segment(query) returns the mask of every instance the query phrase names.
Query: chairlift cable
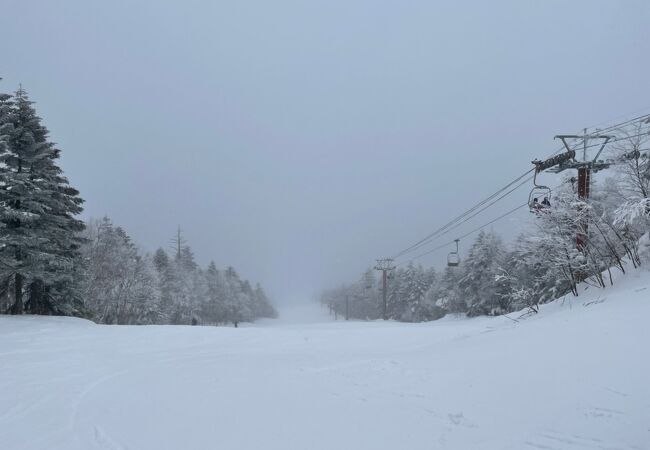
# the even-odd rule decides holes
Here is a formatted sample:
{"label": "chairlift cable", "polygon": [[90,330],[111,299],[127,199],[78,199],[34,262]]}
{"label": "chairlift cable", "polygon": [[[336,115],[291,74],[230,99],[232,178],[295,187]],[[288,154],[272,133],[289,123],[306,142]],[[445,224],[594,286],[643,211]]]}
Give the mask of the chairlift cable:
{"label": "chairlift cable", "polygon": [[[422,239],[410,246],[397,253],[392,259],[396,259],[414,251],[426,245],[435,239],[451,231],[492,206],[497,202],[504,198],[525,183],[522,183],[499,197],[493,201],[497,196],[521,180],[536,169],[534,168],[527,171],[488,197],[434,231]],[[601,133],[613,130],[634,122],[644,120],[650,120],[650,114],[644,114],[603,129],[599,129],[595,132]],[[611,142],[632,138],[648,134],[649,133],[641,133],[635,136],[627,136],[612,140]],[[555,156],[563,151],[565,147],[561,147],[548,157]],[[587,148],[595,146],[598,144],[588,145]],[[482,206],[491,201],[486,207]],[[531,177],[526,180],[526,182],[530,181]]]}
{"label": "chairlift cable", "polygon": [[[411,258],[407,261],[403,261],[402,263],[396,264],[396,267],[400,267],[407,263],[428,255],[442,249],[447,247],[452,244],[465,238],[506,217],[528,206],[528,202],[527,202],[512,209],[476,228],[460,236],[455,239],[440,245],[432,249],[430,249]],[[563,184],[561,183],[550,190],[553,191],[559,188]]]}
{"label": "chairlift cable", "polygon": [[[491,202],[469,216],[464,218],[459,222],[454,224],[446,229],[440,232],[436,237],[436,239],[449,233],[475,217],[492,206],[496,203],[504,198],[509,195],[516,190],[529,183],[533,178],[532,176],[525,179],[520,183]],[[430,239],[428,242],[424,242],[411,250],[409,252],[416,250],[430,243]]]}

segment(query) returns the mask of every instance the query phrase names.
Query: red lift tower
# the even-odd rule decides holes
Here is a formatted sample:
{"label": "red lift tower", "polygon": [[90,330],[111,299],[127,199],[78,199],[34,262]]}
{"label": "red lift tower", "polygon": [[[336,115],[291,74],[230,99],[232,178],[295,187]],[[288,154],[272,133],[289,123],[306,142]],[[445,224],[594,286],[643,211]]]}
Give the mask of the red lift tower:
{"label": "red lift tower", "polygon": [[[587,134],[586,128],[583,135],[557,135],[554,139],[560,139],[568,152],[573,153],[574,158],[565,160],[559,164],[547,169],[550,172],[558,173],[570,169],[577,169],[578,174],[577,183],[577,192],[580,200],[587,201],[590,194],[591,174],[610,167],[611,162],[599,160],[600,155],[612,136],[596,134]],[[588,236],[588,223],[583,220],[578,226],[576,241],[576,246],[578,250],[582,251],[586,248]],[[571,149],[567,140],[581,139],[583,152],[581,161],[575,160],[575,151]],[[588,141],[595,140],[600,141],[600,148],[593,159],[588,159],[587,155]]]}

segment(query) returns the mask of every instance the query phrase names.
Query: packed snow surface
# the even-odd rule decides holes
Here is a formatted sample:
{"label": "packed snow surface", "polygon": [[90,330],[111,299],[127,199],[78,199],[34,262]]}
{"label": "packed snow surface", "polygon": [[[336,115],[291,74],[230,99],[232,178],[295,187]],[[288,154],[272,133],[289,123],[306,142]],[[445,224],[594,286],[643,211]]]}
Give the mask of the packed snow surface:
{"label": "packed snow surface", "polygon": [[76,318],[0,317],[0,448],[8,450],[36,449],[111,450],[276,449],[280,450],[387,449],[650,449],[650,331],[650,275],[637,271],[606,290],[590,289],[577,298],[567,298],[545,306],[539,315],[515,321],[505,317],[468,319],[451,317],[427,324],[372,323],[333,321],[315,305],[294,315],[295,320],[306,318],[307,324],[293,323],[286,318],[245,327],[101,326]]}

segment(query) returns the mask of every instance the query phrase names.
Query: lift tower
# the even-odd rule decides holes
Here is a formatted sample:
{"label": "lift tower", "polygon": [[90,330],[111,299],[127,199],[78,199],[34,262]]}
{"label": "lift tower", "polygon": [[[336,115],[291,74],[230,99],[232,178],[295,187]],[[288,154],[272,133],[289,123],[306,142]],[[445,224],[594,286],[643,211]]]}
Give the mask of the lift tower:
{"label": "lift tower", "polygon": [[387,307],[387,288],[388,272],[394,270],[395,266],[392,258],[385,258],[383,259],[378,259],[374,269],[382,272],[382,295],[383,299],[382,312],[382,316],[383,320],[388,320]]}
{"label": "lift tower", "polygon": [[[578,198],[584,201],[588,199],[590,194],[591,174],[610,167],[611,163],[598,159],[606,145],[613,136],[608,135],[588,134],[585,128],[583,135],[557,135],[554,139],[560,139],[567,150],[575,155],[575,151],[570,148],[566,139],[582,139],[583,149],[582,160],[578,162],[575,158],[563,162],[554,167],[547,169],[551,172],[558,173],[568,169],[577,169],[578,173]],[[586,248],[588,236],[588,224],[586,220],[582,220],[578,227],[576,239],[576,246],[578,250],[582,251]],[[595,157],[590,161],[587,157],[588,142],[591,140],[600,140],[601,144]]]}

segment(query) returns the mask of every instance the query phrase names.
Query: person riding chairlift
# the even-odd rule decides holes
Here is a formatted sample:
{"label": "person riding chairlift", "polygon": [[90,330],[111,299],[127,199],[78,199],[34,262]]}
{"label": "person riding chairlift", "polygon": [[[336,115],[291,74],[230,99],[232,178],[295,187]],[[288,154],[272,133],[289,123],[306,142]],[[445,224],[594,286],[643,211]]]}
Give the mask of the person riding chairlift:
{"label": "person riding chairlift", "polygon": [[538,210],[542,209],[542,205],[539,203],[538,198],[534,198],[533,201],[532,205],[532,209],[535,211],[540,211]]}
{"label": "person riding chairlift", "polygon": [[544,210],[546,210],[551,207],[550,201],[549,201],[548,197],[544,197],[541,203],[539,202],[538,198],[534,198],[532,204],[531,211],[536,212],[534,213],[539,214],[542,212],[549,212]]}

